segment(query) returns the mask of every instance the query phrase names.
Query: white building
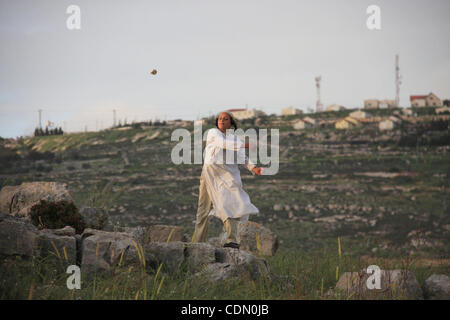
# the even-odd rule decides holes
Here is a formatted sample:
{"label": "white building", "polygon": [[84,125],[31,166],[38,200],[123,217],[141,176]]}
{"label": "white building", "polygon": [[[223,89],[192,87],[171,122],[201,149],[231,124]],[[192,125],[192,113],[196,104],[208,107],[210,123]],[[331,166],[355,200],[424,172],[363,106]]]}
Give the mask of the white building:
{"label": "white building", "polygon": [[250,110],[242,108],[243,109],[230,109],[226,111],[230,113],[231,113],[234,118],[238,120],[249,119],[255,118],[255,117],[267,115],[262,111],[253,109],[254,110]]}
{"label": "white building", "polygon": [[372,117],[369,113],[359,110],[352,112],[348,115],[351,117],[357,119],[364,119]]}
{"label": "white building", "polygon": [[450,107],[442,107],[440,108],[436,108],[435,111],[436,114],[446,113],[450,113]]}
{"label": "white building", "polygon": [[327,106],[325,110],[326,111],[341,111],[346,109],[345,107],[337,104],[334,104]]}
{"label": "white building", "polygon": [[282,109],[282,114],[283,116],[288,115],[292,115],[303,114],[303,111],[299,109],[293,107],[290,107]]}

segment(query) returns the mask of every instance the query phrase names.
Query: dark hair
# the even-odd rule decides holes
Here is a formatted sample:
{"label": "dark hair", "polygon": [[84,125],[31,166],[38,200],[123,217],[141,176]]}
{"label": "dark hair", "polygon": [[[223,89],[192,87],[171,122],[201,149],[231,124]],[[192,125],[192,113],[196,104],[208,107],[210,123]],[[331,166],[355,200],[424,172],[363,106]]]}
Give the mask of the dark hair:
{"label": "dark hair", "polygon": [[[228,112],[224,111],[226,113],[227,113],[230,118],[231,127],[234,127],[235,131],[237,129],[237,125],[235,120],[232,115]],[[218,129],[218,118],[220,114],[216,117],[215,121],[215,125]]]}

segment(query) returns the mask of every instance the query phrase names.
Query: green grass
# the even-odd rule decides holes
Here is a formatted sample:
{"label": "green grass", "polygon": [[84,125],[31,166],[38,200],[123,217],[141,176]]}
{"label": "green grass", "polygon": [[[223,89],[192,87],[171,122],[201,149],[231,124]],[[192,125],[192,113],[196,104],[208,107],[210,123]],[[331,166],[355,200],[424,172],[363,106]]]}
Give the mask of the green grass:
{"label": "green grass", "polygon": [[[11,275],[2,279],[3,283],[0,289],[0,299],[56,299],[60,300],[81,299],[120,300],[149,299],[258,299],[328,299],[327,291],[335,286],[339,277],[345,272],[358,271],[367,268],[369,262],[347,251],[347,243],[341,239],[341,254],[339,254],[337,240],[333,240],[325,247],[313,250],[294,250],[280,249],[275,256],[266,258],[276,276],[272,281],[267,278],[256,280],[244,277],[213,283],[206,280],[192,277],[190,272],[182,266],[175,272],[169,274],[159,270],[145,271],[142,265],[132,265],[114,268],[106,275],[97,274],[88,278],[82,275],[81,290],[69,290],[66,286],[66,280],[69,275],[65,273],[66,266],[56,258],[32,261],[32,272],[26,272],[22,261],[13,261],[3,262],[0,266],[1,273]],[[450,274],[449,265],[437,266],[429,266],[419,263],[419,257],[402,256],[394,258],[374,258],[369,263],[377,265],[382,269],[399,269],[412,271],[421,285],[432,273]],[[345,299],[348,297],[341,296],[337,299]],[[403,299],[402,295],[393,299]]]}

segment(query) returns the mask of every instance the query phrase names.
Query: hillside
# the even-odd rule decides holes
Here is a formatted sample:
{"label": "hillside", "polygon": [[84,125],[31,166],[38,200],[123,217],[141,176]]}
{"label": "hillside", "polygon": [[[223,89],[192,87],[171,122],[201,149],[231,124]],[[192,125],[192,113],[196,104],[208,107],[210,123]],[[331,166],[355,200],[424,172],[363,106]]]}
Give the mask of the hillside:
{"label": "hillside", "polygon": [[[277,175],[257,177],[245,169],[241,170],[243,185],[262,215],[252,219],[261,223],[277,233],[283,249],[312,249],[335,245],[337,236],[343,238],[344,249],[358,254],[395,256],[400,253],[421,253],[430,258],[449,258],[450,230],[449,212],[450,142],[448,118],[434,119],[431,110],[420,110],[414,121],[405,121],[393,131],[380,132],[376,123],[366,122],[360,127],[347,130],[336,130],[332,124],[337,119],[346,117],[350,111],[281,117],[273,115],[258,119],[257,128],[280,128],[280,167]],[[197,206],[199,179],[202,167],[198,164],[175,165],[171,161],[171,150],[178,143],[170,139],[175,126],[147,126],[136,124],[132,126],[93,132],[26,138],[17,140],[0,139],[0,186],[19,184],[26,181],[55,181],[67,183],[77,206],[94,205],[107,207],[113,221],[124,226],[168,224],[181,226],[187,234],[192,234]],[[307,116],[323,120],[323,127],[300,130],[292,129],[292,121]],[[221,222],[212,220],[210,235],[215,237],[220,232]],[[384,117],[392,114],[397,110],[379,110],[375,116]],[[253,119],[239,123],[243,128],[256,127]],[[213,127],[213,120],[209,119],[202,130]],[[194,128],[190,125],[186,127],[192,134]]]}

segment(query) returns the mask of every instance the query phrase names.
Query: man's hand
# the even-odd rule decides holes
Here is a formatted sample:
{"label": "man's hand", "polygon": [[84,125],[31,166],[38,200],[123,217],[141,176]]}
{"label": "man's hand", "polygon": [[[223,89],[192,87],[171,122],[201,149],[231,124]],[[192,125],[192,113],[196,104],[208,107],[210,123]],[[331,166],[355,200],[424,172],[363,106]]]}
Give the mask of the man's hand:
{"label": "man's hand", "polygon": [[260,167],[256,167],[252,169],[252,173],[253,172],[259,176],[261,176],[262,172],[262,169],[264,168]]}

